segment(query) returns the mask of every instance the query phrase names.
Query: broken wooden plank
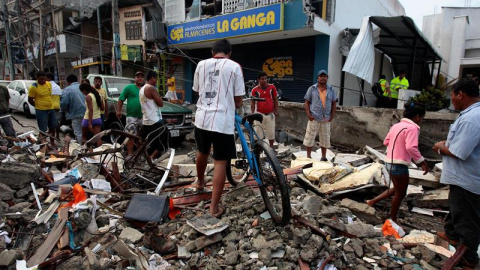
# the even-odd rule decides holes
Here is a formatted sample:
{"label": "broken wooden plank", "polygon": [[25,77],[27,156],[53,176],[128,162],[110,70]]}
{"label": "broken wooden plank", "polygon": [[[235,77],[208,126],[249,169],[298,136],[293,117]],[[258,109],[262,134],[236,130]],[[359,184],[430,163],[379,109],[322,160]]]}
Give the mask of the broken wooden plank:
{"label": "broken wooden plank", "polygon": [[100,172],[104,177],[105,175],[106,180],[110,182],[112,186],[112,191],[115,190],[117,190],[122,193],[123,192],[124,192],[123,188],[120,186],[116,180],[108,171],[104,166],[101,166],[100,168]]}
{"label": "broken wooden plank", "polygon": [[62,234],[65,229],[65,224],[68,219],[68,208],[61,208],[59,211],[58,218],[49,234],[47,238],[37,250],[36,252],[27,262],[28,267],[32,267],[41,263],[44,262],[58,241]]}
{"label": "broken wooden plank", "polygon": [[68,228],[66,229],[65,229],[58,242],[57,247],[59,249],[63,249],[69,246],[69,240],[70,232]]}

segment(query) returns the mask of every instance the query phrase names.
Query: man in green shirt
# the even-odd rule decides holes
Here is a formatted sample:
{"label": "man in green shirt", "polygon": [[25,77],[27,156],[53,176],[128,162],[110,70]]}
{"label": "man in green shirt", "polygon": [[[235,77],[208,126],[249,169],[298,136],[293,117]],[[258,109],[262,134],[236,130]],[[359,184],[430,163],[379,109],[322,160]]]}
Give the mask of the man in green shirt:
{"label": "man in green shirt", "polygon": [[[142,125],[142,120],[143,116],[140,103],[139,96],[139,90],[143,86],[145,82],[144,77],[144,73],[141,71],[136,72],[134,79],[136,83],[129,85],[124,88],[121,94],[117,103],[117,108],[116,115],[118,119],[121,119],[122,114],[121,113],[123,105],[125,100],[127,100],[126,117],[126,131],[132,133],[137,134],[140,129]],[[133,155],[134,141],[130,140],[127,144],[127,149],[128,155]]]}

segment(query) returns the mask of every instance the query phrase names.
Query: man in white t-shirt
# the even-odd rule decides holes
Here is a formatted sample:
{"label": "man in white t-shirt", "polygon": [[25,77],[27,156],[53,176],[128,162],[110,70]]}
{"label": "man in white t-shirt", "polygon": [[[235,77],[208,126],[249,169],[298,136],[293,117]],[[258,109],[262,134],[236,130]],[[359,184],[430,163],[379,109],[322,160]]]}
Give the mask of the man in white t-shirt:
{"label": "man in white t-shirt", "polygon": [[216,217],[220,217],[223,214],[224,210],[219,204],[226,177],[226,167],[231,158],[236,158],[236,151],[234,135],[235,110],[241,106],[242,102],[242,97],[245,93],[244,79],[241,67],[239,64],[229,59],[231,55],[231,45],[226,39],[215,41],[212,50],[212,58],[205,60],[199,62],[194,75],[193,90],[198,93],[199,97],[197,104],[195,123],[195,138],[197,146],[197,160],[196,164],[198,180],[197,181],[197,190],[203,190],[205,183],[204,176],[211,147],[213,146],[214,170],[212,200],[210,207],[210,214]]}

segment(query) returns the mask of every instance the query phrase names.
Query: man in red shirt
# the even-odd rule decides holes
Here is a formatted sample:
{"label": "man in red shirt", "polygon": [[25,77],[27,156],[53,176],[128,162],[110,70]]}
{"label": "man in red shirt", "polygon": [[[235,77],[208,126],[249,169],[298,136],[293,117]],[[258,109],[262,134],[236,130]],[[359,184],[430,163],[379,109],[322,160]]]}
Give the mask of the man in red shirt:
{"label": "man in red shirt", "polygon": [[251,109],[252,113],[256,113],[255,112],[263,114],[263,120],[261,123],[255,120],[254,126],[256,131],[260,138],[265,137],[269,140],[270,146],[273,147],[275,136],[275,119],[278,114],[277,110],[278,106],[277,90],[275,86],[271,84],[267,83],[268,78],[266,72],[259,72],[257,76],[257,81],[260,83],[256,87],[252,89],[251,96],[265,99],[265,101],[256,102],[252,100],[251,105]]}

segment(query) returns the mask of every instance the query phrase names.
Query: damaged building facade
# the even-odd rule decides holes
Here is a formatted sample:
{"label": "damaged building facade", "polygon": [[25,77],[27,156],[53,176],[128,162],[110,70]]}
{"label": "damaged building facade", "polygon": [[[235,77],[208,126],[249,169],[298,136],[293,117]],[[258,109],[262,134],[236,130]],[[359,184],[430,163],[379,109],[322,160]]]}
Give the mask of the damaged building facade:
{"label": "damaged building facade", "polygon": [[[12,44],[12,62],[8,57],[8,49],[2,51],[3,66],[1,75],[5,79],[31,79],[36,71],[43,70],[54,73],[61,85],[66,86],[65,78],[70,72],[84,78],[90,73],[109,74],[132,77],[137,70],[154,69],[157,65],[156,46],[154,41],[160,39],[162,31],[146,32],[146,28],[158,27],[162,17],[160,4],[156,1],[94,1],[90,0],[76,1],[55,0],[49,1],[6,1],[2,8],[8,20],[8,28],[2,23],[0,31],[6,41],[10,40]],[[14,72],[10,72],[10,66],[14,66]]]}

